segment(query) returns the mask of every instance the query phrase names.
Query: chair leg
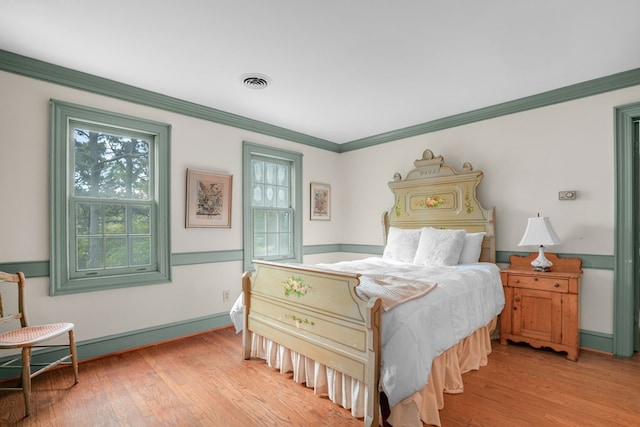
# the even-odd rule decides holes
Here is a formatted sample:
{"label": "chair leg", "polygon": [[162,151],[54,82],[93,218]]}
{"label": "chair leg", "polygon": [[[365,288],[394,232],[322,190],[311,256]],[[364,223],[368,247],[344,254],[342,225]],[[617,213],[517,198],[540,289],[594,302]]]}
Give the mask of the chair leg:
{"label": "chair leg", "polygon": [[75,382],[76,385],[79,381],[78,364],[76,348],[74,333],[73,329],[69,331],[69,342],[72,361],[72,365],[74,374]]}
{"label": "chair leg", "polygon": [[25,416],[30,416],[30,405],[31,383],[31,371],[30,367],[31,359],[31,347],[23,347],[22,352],[22,371],[21,375],[22,387],[24,397],[25,409]]}

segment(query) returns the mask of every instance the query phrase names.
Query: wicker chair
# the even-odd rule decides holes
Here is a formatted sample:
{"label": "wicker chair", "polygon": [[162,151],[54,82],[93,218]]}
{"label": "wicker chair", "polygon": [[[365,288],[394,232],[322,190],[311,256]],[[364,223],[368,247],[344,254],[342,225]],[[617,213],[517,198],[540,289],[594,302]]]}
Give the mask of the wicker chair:
{"label": "wicker chair", "polygon": [[[17,283],[17,313],[6,313],[0,293],[0,325],[9,322],[19,323],[20,327],[0,334],[0,350],[21,349],[21,356],[12,359],[0,364],[0,368],[21,369],[21,387],[0,387],[0,390],[22,390],[25,404],[25,416],[30,416],[31,379],[53,367],[63,364],[72,364],[76,385],[78,381],[78,367],[75,343],[73,323],[59,323],[28,326],[25,310],[25,275],[21,272],[11,274],[0,272],[0,282]],[[31,360],[33,348],[49,348],[52,347],[68,347],[68,354],[50,363],[35,363]],[[67,333],[70,341],[66,344],[45,343]],[[32,366],[37,370],[31,371]]]}

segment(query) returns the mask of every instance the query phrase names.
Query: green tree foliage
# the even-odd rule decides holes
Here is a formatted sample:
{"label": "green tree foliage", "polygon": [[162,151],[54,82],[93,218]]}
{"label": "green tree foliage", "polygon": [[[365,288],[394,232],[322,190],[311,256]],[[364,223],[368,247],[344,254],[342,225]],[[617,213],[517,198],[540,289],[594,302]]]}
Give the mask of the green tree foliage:
{"label": "green tree foliage", "polygon": [[74,132],[75,154],[75,171],[74,176],[76,196],[148,200],[150,187],[149,153],[150,141],[75,128]]}

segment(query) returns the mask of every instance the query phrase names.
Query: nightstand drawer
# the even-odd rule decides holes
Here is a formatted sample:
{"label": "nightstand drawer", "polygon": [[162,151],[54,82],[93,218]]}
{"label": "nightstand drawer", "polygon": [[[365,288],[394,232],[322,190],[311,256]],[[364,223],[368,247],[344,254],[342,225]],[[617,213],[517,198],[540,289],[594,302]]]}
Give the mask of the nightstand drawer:
{"label": "nightstand drawer", "polygon": [[569,291],[569,280],[562,278],[548,278],[537,276],[534,277],[528,276],[509,275],[508,280],[508,286],[513,287],[532,289],[566,293]]}

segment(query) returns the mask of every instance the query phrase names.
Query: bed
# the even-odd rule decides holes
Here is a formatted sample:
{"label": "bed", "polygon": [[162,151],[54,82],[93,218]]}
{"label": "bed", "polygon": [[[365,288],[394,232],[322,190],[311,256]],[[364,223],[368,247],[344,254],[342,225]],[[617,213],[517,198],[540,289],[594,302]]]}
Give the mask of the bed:
{"label": "bed", "polygon": [[314,388],[315,392],[350,410],[353,416],[363,419],[365,425],[440,425],[438,410],[443,407],[443,393],[462,393],[462,373],[486,365],[497,317],[505,304],[498,268],[495,264],[494,209],[484,209],[476,198],[476,190],[483,177],[482,171],[474,171],[470,163],[465,163],[460,171],[445,163],[443,158],[426,149],[404,179],[397,172],[389,185],[395,196],[395,204],[381,217],[385,247],[383,256],[333,264],[303,265],[254,261],[255,272],[245,272],[242,278],[243,293],[230,313],[237,330],[243,329],[244,359],[259,358],[283,372],[293,372],[293,380]]}

